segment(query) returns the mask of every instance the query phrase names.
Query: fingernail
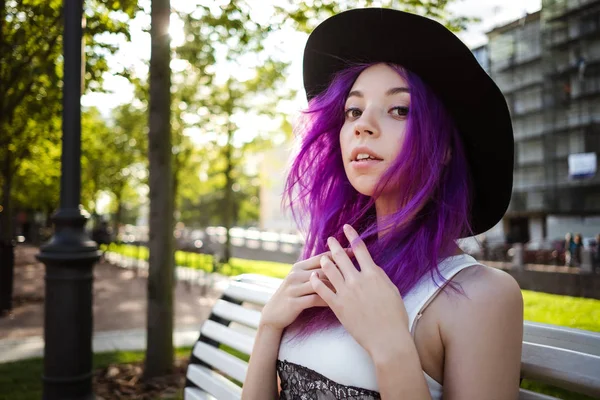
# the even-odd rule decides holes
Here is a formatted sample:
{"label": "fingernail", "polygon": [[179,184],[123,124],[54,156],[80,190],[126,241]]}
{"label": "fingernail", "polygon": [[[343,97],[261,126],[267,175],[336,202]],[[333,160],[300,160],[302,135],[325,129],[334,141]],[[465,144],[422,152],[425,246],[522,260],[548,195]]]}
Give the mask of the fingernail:
{"label": "fingernail", "polygon": [[354,235],[355,231],[351,225],[347,224],[346,223],[343,227],[345,233],[350,235]]}
{"label": "fingernail", "polygon": [[[322,267],[323,266],[327,260],[327,257],[326,256],[322,256],[320,259],[320,263]],[[314,271],[313,273],[315,273]]]}

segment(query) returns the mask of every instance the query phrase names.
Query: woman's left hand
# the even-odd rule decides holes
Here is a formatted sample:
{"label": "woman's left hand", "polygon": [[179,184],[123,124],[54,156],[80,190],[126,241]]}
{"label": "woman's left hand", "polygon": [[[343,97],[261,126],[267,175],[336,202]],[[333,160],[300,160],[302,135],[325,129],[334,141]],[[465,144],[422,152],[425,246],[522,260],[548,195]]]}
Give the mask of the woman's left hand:
{"label": "woman's left hand", "polygon": [[[350,243],[361,270],[357,270],[347,253],[336,239],[330,237],[327,242],[332,254],[332,259],[326,256],[321,257],[321,271],[313,273],[310,279],[314,290],[330,307],[344,327],[375,361],[379,357],[385,358],[393,347],[400,345],[411,336],[402,334],[408,332],[408,316],[401,296],[397,288],[382,269],[375,264],[365,244],[359,237],[358,233],[349,225],[344,225],[344,231]],[[318,276],[324,273],[331,284],[332,288],[328,287]]]}

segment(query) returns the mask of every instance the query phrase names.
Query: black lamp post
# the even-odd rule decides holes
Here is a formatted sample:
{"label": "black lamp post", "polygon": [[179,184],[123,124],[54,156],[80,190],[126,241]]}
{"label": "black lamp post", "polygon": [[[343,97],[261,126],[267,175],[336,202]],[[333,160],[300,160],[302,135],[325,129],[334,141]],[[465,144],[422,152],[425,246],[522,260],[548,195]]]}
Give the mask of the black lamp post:
{"label": "black lamp post", "polygon": [[54,215],[55,233],[50,242],[43,246],[37,257],[46,265],[46,277],[44,336],[45,342],[44,359],[43,400],[74,400],[93,399],[92,382],[92,300],[93,266],[100,256],[96,243],[90,240],[83,229],[89,215],[80,207],[81,165],[80,161],[81,149],[81,80],[83,0],[63,0],[64,28],[63,42],[64,64],[61,176],[60,207]]}

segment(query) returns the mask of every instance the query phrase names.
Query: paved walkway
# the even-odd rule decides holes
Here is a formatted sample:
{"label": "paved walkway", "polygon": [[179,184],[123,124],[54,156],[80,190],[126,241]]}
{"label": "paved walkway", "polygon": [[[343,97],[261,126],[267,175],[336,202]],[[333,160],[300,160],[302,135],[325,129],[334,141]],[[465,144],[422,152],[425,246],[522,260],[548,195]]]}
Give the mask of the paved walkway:
{"label": "paved walkway", "polygon": [[[94,327],[93,347],[95,352],[118,350],[140,350],[145,348],[147,265],[136,263],[116,255],[108,255],[107,259],[124,267],[113,265],[105,261],[96,265],[94,269],[93,309]],[[44,277],[45,267],[34,258],[39,249],[29,246],[18,246],[16,250],[14,290],[14,306],[12,314],[0,318],[0,363],[15,360],[43,355],[44,293]],[[190,346],[197,340],[201,323],[207,318],[214,303],[227,285],[227,277],[206,274],[197,271],[179,267],[177,272],[178,282],[175,288],[175,324],[174,341],[176,346]]]}

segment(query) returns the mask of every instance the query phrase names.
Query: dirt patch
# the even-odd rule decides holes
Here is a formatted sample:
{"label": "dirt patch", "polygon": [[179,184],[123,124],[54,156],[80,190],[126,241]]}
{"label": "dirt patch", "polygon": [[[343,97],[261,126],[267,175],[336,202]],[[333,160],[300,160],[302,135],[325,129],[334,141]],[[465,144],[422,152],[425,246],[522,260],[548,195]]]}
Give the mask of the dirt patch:
{"label": "dirt patch", "polygon": [[179,358],[175,360],[172,374],[145,381],[143,378],[143,362],[124,364],[112,364],[105,368],[96,370],[93,379],[93,387],[98,400],[143,400],[166,399],[176,399],[180,393],[185,384],[185,377],[188,360],[184,358]]}
{"label": "dirt patch", "polygon": [[[104,261],[94,265],[93,300],[93,312],[94,332],[136,329],[146,328],[147,298],[147,280],[144,273],[137,274],[135,270],[120,268]],[[36,260],[35,255],[39,253],[39,249],[25,245],[20,245],[15,248],[15,272],[12,311],[0,317],[0,339],[16,339],[28,336],[43,336],[44,316],[45,266]],[[174,288],[174,298],[175,326],[199,325],[208,317],[211,308],[221,294],[220,290],[212,288],[207,291],[203,286],[191,285],[179,281]]]}

